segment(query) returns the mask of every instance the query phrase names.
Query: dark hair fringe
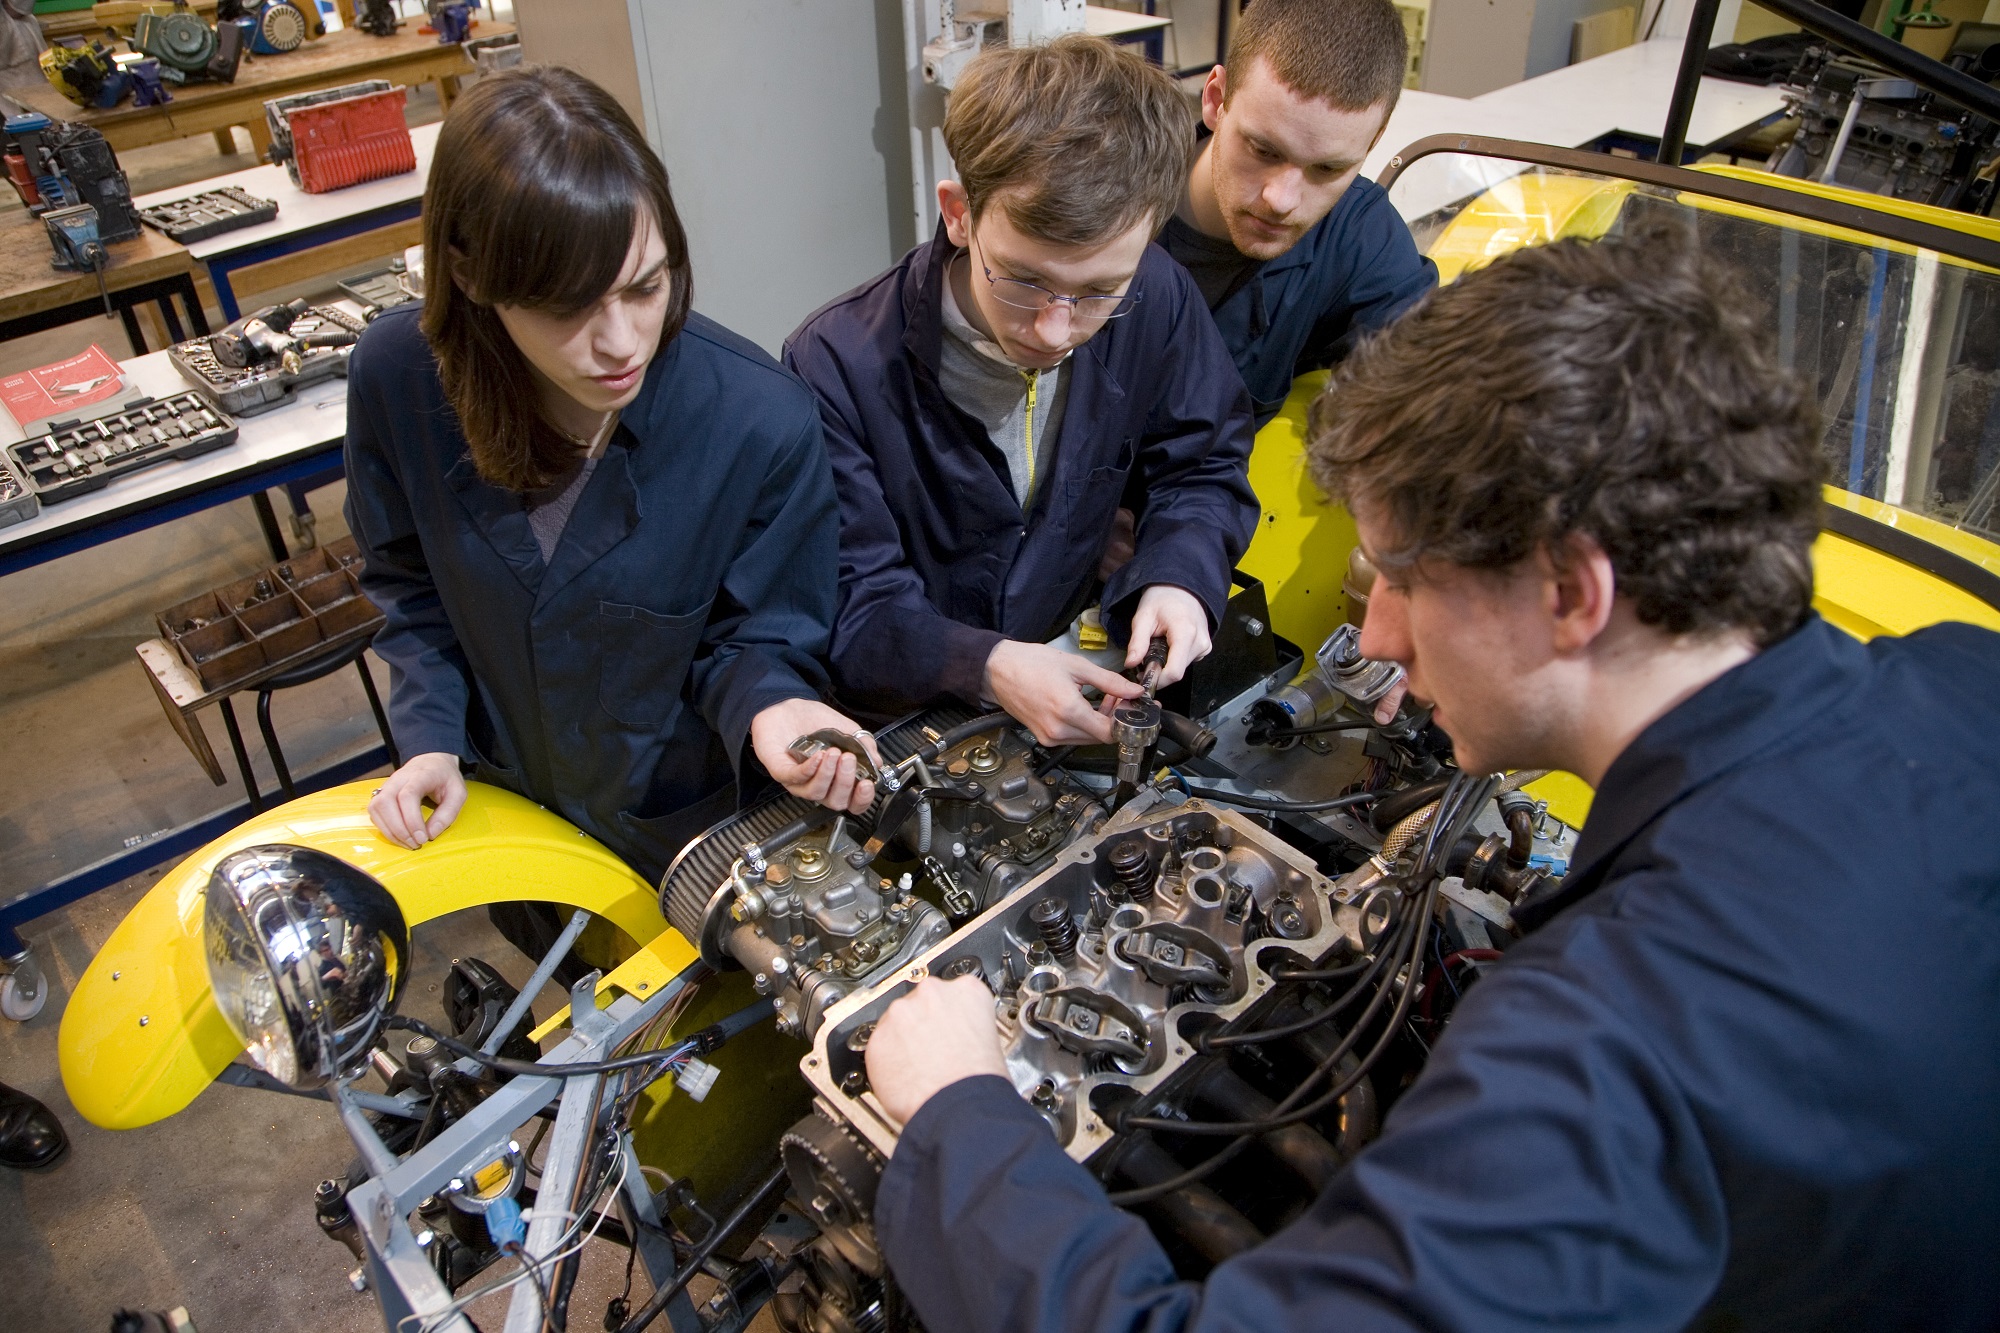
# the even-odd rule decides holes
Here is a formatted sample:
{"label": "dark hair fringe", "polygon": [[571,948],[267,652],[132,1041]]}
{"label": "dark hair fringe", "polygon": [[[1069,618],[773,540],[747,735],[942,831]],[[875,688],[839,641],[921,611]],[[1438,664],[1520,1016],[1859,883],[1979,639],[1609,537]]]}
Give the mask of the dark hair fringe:
{"label": "dark hair fringe", "polygon": [[536,66],[488,76],[457,101],[443,126],[426,189],[423,224],[427,278],[422,324],[480,476],[490,483],[521,492],[548,486],[575,461],[576,445],[544,418],[534,377],[493,308],[501,304],[570,314],[604,296],[622,269],[638,227],[649,218],[660,229],[673,282],[661,347],[680,332],[692,303],[691,271],[686,233],[674,207],[665,170],[623,108],[597,84],[561,66]]}
{"label": "dark hair fringe", "polygon": [[1701,254],[1688,228],[1655,226],[1634,235],[1594,242],[1567,239],[1509,254],[1433,293],[1395,325],[1367,341],[1344,363],[1312,409],[1307,455],[1315,477],[1328,494],[1366,511],[1395,537],[1395,549],[1373,552],[1385,564],[1407,568],[1430,558],[1472,568],[1504,569],[1579,532],[1601,544],[1641,621],[1677,636],[1741,629],[1766,646],[1802,624],[1812,597],[1811,547],[1821,525],[1824,474],[1817,405],[1804,383],[1778,365],[1759,315],[1744,299],[1750,287],[1724,265]]}

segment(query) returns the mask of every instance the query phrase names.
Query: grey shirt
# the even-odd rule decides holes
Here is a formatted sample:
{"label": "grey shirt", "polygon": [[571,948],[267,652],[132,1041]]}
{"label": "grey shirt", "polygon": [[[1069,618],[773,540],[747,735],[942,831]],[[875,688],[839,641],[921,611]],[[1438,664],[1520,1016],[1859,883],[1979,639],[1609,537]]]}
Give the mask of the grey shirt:
{"label": "grey shirt", "polygon": [[551,561],[558,542],[578,499],[594,471],[598,458],[587,456],[580,459],[572,469],[548,487],[527,493],[525,503],[529,523],[546,566]]}
{"label": "grey shirt", "polygon": [[1035,495],[1055,453],[1068,388],[1067,360],[1051,369],[1038,372],[1024,370],[1007,359],[1001,349],[972,326],[959,307],[948,271],[943,286],[942,310],[944,331],[939,368],[940,385],[947,398],[982,424],[1008,464],[1012,488],[1025,513],[1030,511]]}

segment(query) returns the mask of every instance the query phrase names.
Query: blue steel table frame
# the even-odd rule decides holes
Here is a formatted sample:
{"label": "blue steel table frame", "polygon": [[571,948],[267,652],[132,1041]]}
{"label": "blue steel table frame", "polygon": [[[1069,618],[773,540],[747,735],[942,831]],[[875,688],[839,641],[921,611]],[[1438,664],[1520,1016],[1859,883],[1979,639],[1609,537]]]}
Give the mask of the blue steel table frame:
{"label": "blue steel table frame", "polygon": [[[320,446],[219,479],[209,484],[167,494],[103,516],[83,526],[0,551],[0,578],[245,496],[258,503],[260,522],[278,560],[289,558],[264,491],[340,473],[341,437]],[[192,852],[248,819],[254,811],[248,800],[145,840],[137,846],[0,901],[0,962],[6,962],[23,988],[46,984],[18,930],[25,922],[57,910],[164,861]],[[297,780],[302,794],[356,779],[389,763],[387,748],[379,744]]]}

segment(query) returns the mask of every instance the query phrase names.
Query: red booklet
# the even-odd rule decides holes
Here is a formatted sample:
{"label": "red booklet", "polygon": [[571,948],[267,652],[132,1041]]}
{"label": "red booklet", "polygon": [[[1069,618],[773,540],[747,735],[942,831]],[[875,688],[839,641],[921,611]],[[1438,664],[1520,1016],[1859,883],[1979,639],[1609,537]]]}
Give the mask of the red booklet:
{"label": "red booklet", "polygon": [[94,343],[86,352],[53,364],[0,377],[0,401],[28,436],[42,432],[49,422],[99,414],[114,405],[141,397],[124,377],[119,364]]}

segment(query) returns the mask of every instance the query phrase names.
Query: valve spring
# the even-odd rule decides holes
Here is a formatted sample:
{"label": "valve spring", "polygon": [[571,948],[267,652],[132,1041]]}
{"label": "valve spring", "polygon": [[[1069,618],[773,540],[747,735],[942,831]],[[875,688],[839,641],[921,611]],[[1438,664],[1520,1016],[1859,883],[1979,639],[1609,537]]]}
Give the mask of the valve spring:
{"label": "valve spring", "polygon": [[1077,931],[1067,904],[1055,896],[1038,901],[1031,910],[1030,916],[1043,941],[1055,957],[1065,962],[1075,959],[1077,945]]}
{"label": "valve spring", "polygon": [[1124,841],[1108,853],[1107,862],[1113,876],[1115,887],[1136,903],[1149,903],[1154,897],[1154,880],[1150,854],[1144,845],[1136,841]]}

